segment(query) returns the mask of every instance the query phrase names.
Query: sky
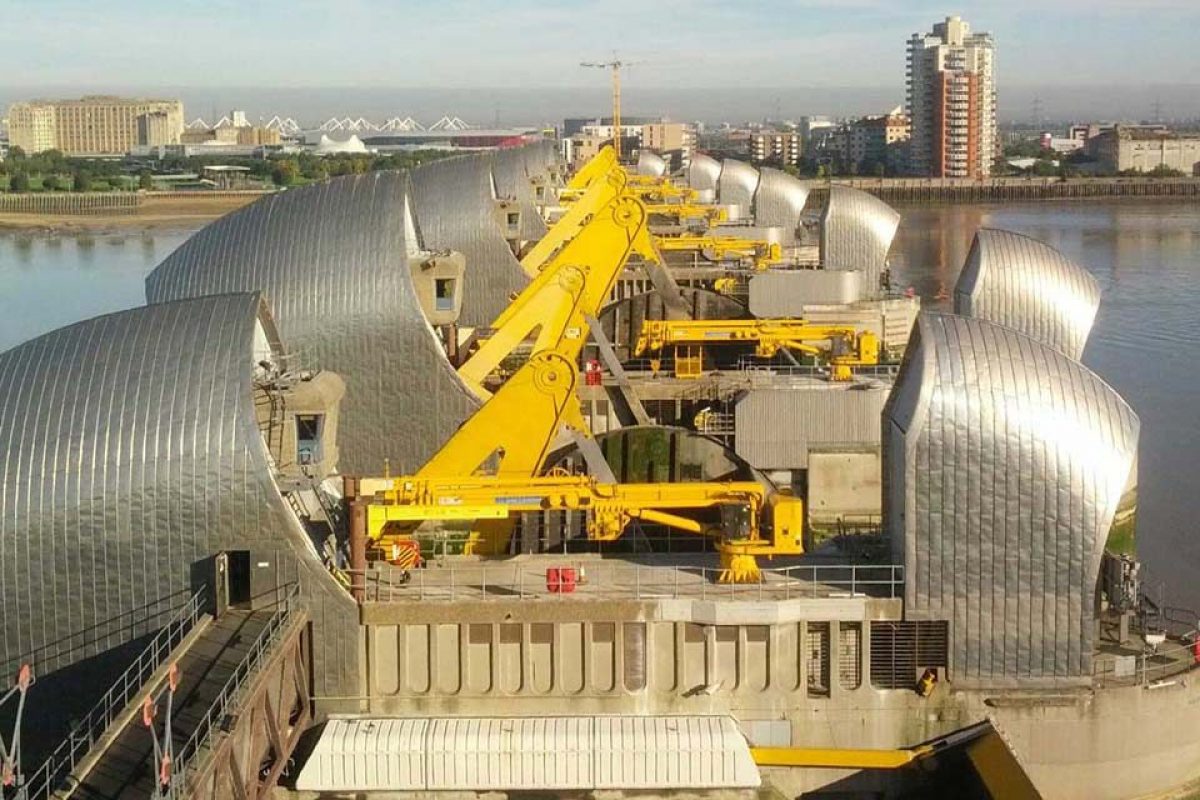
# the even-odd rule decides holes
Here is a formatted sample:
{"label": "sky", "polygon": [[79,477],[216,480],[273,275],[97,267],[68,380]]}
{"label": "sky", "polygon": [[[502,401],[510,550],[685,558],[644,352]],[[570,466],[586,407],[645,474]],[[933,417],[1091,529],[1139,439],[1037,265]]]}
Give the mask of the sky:
{"label": "sky", "polygon": [[606,75],[577,65],[618,56],[636,63],[625,72],[630,94],[662,88],[686,92],[844,88],[863,97],[903,96],[905,41],[952,12],[996,37],[998,82],[1026,95],[1083,90],[1102,100],[1105,92],[1146,100],[1147,92],[1174,98],[1182,85],[1200,83],[1200,50],[1193,39],[1200,28],[1200,0],[1028,0],[933,2],[923,0],[497,0],[171,0],[4,0],[5,22],[0,28],[0,99],[10,100],[16,88],[34,87],[61,94],[77,89],[123,88],[189,90],[198,98],[227,87],[406,89],[588,90],[606,85]]}

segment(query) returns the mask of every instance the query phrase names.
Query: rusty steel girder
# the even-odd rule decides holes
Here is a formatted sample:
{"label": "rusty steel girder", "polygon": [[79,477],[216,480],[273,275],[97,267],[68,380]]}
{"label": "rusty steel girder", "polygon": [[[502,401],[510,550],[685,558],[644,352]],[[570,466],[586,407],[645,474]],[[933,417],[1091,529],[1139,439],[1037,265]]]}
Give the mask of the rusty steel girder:
{"label": "rusty steel girder", "polygon": [[185,780],[183,796],[192,800],[255,800],[267,798],[289,760],[301,735],[312,721],[311,686],[311,630],[306,612],[295,610],[292,615],[269,660],[250,681],[234,713],[228,714],[214,734],[208,746],[210,754]]}

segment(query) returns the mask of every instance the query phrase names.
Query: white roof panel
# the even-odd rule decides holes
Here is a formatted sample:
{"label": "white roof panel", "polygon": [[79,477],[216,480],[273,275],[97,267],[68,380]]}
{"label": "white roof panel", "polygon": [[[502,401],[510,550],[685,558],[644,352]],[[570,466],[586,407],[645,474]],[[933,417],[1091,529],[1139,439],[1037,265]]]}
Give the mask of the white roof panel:
{"label": "white roof panel", "polygon": [[742,788],[759,786],[760,778],[744,738],[730,717],[547,717],[531,718],[331,719],[297,780],[297,789],[309,791],[564,790],[704,788]]}

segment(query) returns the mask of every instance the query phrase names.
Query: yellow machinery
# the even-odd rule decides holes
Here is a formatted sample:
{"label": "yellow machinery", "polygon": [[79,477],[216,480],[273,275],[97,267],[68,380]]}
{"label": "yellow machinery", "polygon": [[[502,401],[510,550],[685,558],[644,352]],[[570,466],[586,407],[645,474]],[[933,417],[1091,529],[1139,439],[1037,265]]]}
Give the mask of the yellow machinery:
{"label": "yellow machinery", "polygon": [[660,252],[698,252],[710,261],[731,261],[748,262],[755,271],[762,271],[784,260],[782,246],[775,242],[730,236],[698,235],[683,235],[676,237],[660,237],[655,241]]}
{"label": "yellow machinery", "polygon": [[[516,515],[530,511],[561,510],[586,512],[588,535],[602,539],[616,538],[632,519],[696,533],[723,531],[719,544],[726,580],[743,582],[759,579],[755,556],[802,553],[802,502],[796,497],[771,493],[758,482],[622,484],[585,475],[540,476],[549,453],[561,433],[587,436],[577,395],[578,359],[589,332],[588,320],[598,314],[632,252],[654,258],[646,209],[634,195],[624,191],[623,174],[614,169],[608,178],[594,182],[579,200],[579,218],[564,217],[545,238],[546,248],[530,250],[525,268],[535,275],[530,284],[498,318],[477,351],[459,368],[459,374],[485,403],[413,476],[361,479],[359,493],[368,499],[366,534],[381,547],[408,541],[415,527],[425,521],[471,522],[470,552],[501,552],[508,541]],[[530,358],[491,395],[483,384],[498,364],[533,339]],[[691,515],[719,510],[726,524],[705,526]]]}
{"label": "yellow machinery", "polygon": [[[850,380],[852,367],[877,364],[879,359],[879,340],[874,333],[849,326],[810,324],[800,319],[747,319],[743,320],[648,320],[644,322],[634,349],[634,356],[639,357],[649,353],[660,353],[666,347],[673,348],[676,378],[696,378],[704,372],[704,349],[713,346],[753,344],[756,357],[770,358],[783,349],[814,355],[831,365],[833,380]],[[657,371],[660,363],[655,359],[653,369]]]}

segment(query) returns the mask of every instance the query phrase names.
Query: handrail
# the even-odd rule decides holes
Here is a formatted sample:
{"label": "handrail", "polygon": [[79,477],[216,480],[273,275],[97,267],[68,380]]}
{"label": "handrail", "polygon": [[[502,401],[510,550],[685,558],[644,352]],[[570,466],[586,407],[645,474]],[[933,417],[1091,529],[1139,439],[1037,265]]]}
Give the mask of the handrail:
{"label": "handrail", "polygon": [[187,775],[199,765],[198,755],[230,708],[236,705],[242,690],[268,656],[285,629],[299,595],[299,584],[294,583],[289,585],[277,608],[208,709],[187,741],[180,747],[176,749],[171,781],[173,787],[186,787]]}
{"label": "handrail", "polygon": [[137,658],[113,684],[101,699],[71,730],[65,739],[36,771],[25,782],[25,800],[38,800],[49,797],[62,781],[72,774],[82,759],[152,677],[195,626],[204,612],[207,589],[202,586],[180,609],[171,622],[161,629]]}
{"label": "handrail", "polygon": [[[897,598],[903,596],[904,566],[899,564],[814,564],[762,569],[762,581],[752,584],[719,583],[721,570],[707,567],[613,564],[591,559],[574,559],[565,556],[559,561],[547,560],[535,566],[531,564],[467,564],[444,567],[435,566],[409,571],[388,567],[372,567],[363,572],[347,571],[348,575],[363,575],[365,602],[493,600],[522,600],[540,598],[549,600],[626,599],[649,600],[675,599],[728,600],[749,602],[850,597]],[[556,592],[547,588],[547,568],[574,568],[579,579],[569,593]]]}
{"label": "handrail", "polygon": [[1194,646],[1186,641],[1168,641],[1165,646],[1157,647],[1151,651],[1122,657],[1134,659],[1132,672],[1117,675],[1117,657],[1093,658],[1093,678],[1101,684],[1114,685],[1140,685],[1147,688],[1153,688],[1155,684],[1168,678],[1190,672],[1200,667],[1200,663],[1196,659]]}

